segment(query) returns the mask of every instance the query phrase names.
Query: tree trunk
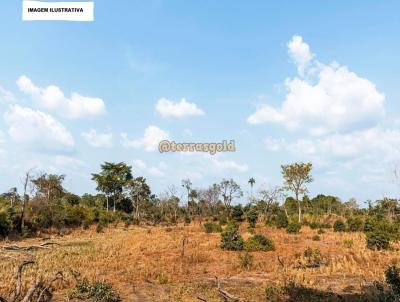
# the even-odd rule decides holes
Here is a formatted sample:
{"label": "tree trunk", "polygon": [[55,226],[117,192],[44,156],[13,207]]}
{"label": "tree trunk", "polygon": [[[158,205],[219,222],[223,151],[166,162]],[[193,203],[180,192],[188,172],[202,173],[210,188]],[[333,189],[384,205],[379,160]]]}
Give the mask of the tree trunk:
{"label": "tree trunk", "polygon": [[106,207],[107,213],[109,210],[109,198],[107,194],[106,196]]}
{"label": "tree trunk", "polygon": [[301,213],[302,215],[301,207],[301,203],[298,197],[298,193],[296,193],[296,198],[298,205],[298,223],[301,223]]}

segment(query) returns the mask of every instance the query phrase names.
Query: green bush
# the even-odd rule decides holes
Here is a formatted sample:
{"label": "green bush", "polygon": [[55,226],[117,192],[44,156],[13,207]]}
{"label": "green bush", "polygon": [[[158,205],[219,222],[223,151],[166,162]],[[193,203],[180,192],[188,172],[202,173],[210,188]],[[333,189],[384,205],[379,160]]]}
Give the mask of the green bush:
{"label": "green bush", "polygon": [[289,221],[286,215],[283,211],[280,211],[276,217],[276,219],[275,223],[277,228],[287,228],[288,224],[289,226]]}
{"label": "green bush", "polygon": [[244,241],[242,237],[238,234],[238,225],[236,224],[230,224],[222,234],[221,232],[221,248],[225,250],[236,251],[244,250],[243,249],[244,245]]}
{"label": "green bush", "polygon": [[345,232],[346,230],[346,225],[340,220],[336,220],[333,226],[334,232]]}
{"label": "green bush", "polygon": [[78,298],[79,300],[83,300],[90,299],[95,302],[118,302],[122,301],[117,292],[113,288],[111,284],[104,282],[97,281],[90,283],[86,278],[81,281],[79,281],[69,296],[70,299]]}
{"label": "green bush", "polygon": [[231,212],[231,216],[232,220],[236,221],[237,222],[241,222],[243,221],[243,217],[244,213],[241,205],[237,205],[233,207],[232,206]]}
{"label": "green bush", "polygon": [[369,232],[366,237],[367,245],[368,248],[374,250],[382,250],[388,249],[390,242],[390,238],[386,233],[378,231],[373,231],[375,232]]}
{"label": "green bush", "polygon": [[268,238],[262,235],[255,235],[251,237],[244,243],[244,248],[245,250],[250,252],[255,251],[270,251],[274,250],[274,245],[271,239]]}
{"label": "green bush", "polygon": [[204,228],[206,233],[215,233],[222,232],[222,227],[220,225],[215,223],[208,222],[204,224]]}
{"label": "green bush", "polygon": [[351,218],[352,217],[348,218],[347,223],[348,227],[348,231],[353,232],[358,232],[363,230],[364,228],[364,224],[363,220],[359,217]]}
{"label": "green bush", "polygon": [[298,234],[301,228],[301,225],[299,223],[295,222],[290,222],[292,223],[289,223],[286,229],[287,233],[292,234]]}
{"label": "green bush", "polygon": [[0,212],[0,237],[5,237],[8,235],[12,228],[12,225],[7,213],[3,212]]}
{"label": "green bush", "polygon": [[248,222],[250,226],[250,227],[254,228],[256,225],[258,218],[258,212],[256,208],[254,207],[253,207],[246,213],[246,217]]}
{"label": "green bush", "polygon": [[390,266],[385,272],[386,281],[389,285],[395,294],[396,296],[400,297],[400,268],[399,268],[396,266]]}

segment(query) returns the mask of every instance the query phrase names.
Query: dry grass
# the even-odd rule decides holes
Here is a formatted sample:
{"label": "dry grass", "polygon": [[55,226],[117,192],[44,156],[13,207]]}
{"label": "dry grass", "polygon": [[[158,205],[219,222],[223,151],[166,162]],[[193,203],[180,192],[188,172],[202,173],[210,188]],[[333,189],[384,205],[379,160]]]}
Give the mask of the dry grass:
{"label": "dry grass", "polygon": [[[132,227],[128,229],[111,227],[99,234],[93,230],[77,231],[63,237],[55,237],[50,240],[63,246],[52,249],[27,252],[3,252],[3,257],[0,256],[0,295],[7,296],[14,287],[13,274],[19,259],[33,258],[37,263],[25,271],[25,281],[27,285],[40,276],[50,279],[56,271],[74,269],[90,279],[105,280],[113,284],[125,301],[197,301],[197,295],[212,301],[220,301],[213,280],[214,276],[219,276],[225,289],[247,301],[264,301],[264,288],[270,284],[281,284],[285,278],[291,278],[306,286],[321,290],[346,291],[352,286],[352,291],[359,291],[362,285],[375,280],[382,280],[384,271],[389,264],[400,262],[399,246],[393,244],[390,251],[377,252],[366,249],[364,235],[360,233],[336,233],[329,231],[321,235],[321,241],[312,241],[316,231],[304,227],[299,235],[289,235],[283,230],[258,226],[256,232],[267,236],[274,241],[276,250],[271,252],[253,252],[253,264],[251,268],[241,268],[239,264],[238,253],[222,251],[219,247],[220,234],[206,234],[197,222],[189,226],[141,228],[143,227]],[[294,265],[307,247],[318,248],[327,263],[319,268],[307,269],[294,269]],[[39,243],[38,238],[17,243],[21,245],[29,245]],[[245,239],[250,236],[244,224],[241,228],[241,234]],[[285,269],[278,262],[278,255],[284,261]],[[60,286],[60,297],[65,297],[65,290]],[[188,239],[183,253],[182,244],[184,238]],[[345,240],[352,240],[352,246],[345,244]],[[18,259],[5,258],[4,255],[10,255]],[[63,285],[66,289],[71,283]]]}

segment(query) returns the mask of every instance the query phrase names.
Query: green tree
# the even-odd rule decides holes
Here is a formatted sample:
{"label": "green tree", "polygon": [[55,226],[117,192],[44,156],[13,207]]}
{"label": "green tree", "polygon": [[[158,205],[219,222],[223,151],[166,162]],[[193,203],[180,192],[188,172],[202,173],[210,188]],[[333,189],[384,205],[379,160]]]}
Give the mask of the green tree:
{"label": "green tree", "polygon": [[252,176],[248,181],[249,185],[250,183],[251,191],[251,202],[253,198],[253,187],[256,181],[255,180]]}
{"label": "green tree", "polygon": [[125,186],[128,191],[135,213],[135,219],[140,222],[140,217],[141,205],[144,205],[143,206],[148,202],[150,198],[151,192],[150,188],[146,182],[146,178],[142,177],[139,177],[128,180]]}
{"label": "green tree", "polygon": [[107,212],[109,209],[109,200],[111,196],[113,203],[113,210],[115,213],[116,207],[116,203],[120,200],[124,187],[128,181],[132,179],[132,171],[131,167],[122,162],[116,163],[105,162],[105,163],[101,165],[101,172],[92,174],[92,178],[97,184],[97,190],[103,192],[106,196],[106,202]]}
{"label": "green tree", "polygon": [[298,222],[301,223],[301,216],[302,212],[301,207],[301,202],[299,198],[301,194],[308,192],[306,185],[314,180],[311,175],[312,165],[311,163],[292,163],[294,164],[282,165],[281,168],[281,172],[284,180],[285,190],[291,191],[295,194],[295,198],[297,202],[298,208]]}

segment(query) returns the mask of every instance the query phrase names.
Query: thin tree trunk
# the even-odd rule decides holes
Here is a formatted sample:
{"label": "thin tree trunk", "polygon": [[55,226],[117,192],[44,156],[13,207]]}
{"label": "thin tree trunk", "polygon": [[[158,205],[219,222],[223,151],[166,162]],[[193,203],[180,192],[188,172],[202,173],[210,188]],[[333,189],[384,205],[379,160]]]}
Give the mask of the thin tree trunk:
{"label": "thin tree trunk", "polygon": [[296,193],[296,198],[298,205],[298,223],[301,223],[301,216],[302,212],[301,209],[301,205],[300,201],[298,197],[298,193]]}
{"label": "thin tree trunk", "polygon": [[109,210],[109,198],[107,194],[106,196],[106,207],[107,213]]}

